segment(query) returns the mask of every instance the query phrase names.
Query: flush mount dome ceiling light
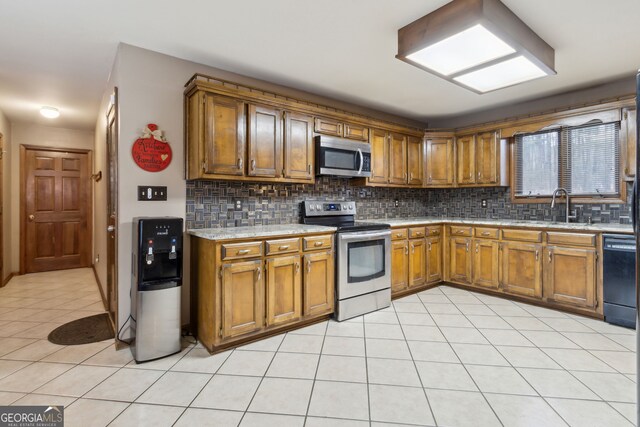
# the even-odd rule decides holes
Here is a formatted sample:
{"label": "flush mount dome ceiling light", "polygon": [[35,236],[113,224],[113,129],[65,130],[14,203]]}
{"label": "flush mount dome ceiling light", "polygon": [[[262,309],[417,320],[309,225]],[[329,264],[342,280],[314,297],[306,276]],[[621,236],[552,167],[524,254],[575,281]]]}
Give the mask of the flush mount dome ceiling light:
{"label": "flush mount dome ceiling light", "polygon": [[554,67],[554,50],[499,0],[455,0],[398,30],[398,52],[396,58],[441,77],[451,82],[481,94],[546,76],[556,74]]}
{"label": "flush mount dome ceiling light", "polygon": [[58,109],[53,107],[47,106],[43,106],[40,110],[40,114],[45,117],[49,119],[54,119],[60,116],[60,113]]}

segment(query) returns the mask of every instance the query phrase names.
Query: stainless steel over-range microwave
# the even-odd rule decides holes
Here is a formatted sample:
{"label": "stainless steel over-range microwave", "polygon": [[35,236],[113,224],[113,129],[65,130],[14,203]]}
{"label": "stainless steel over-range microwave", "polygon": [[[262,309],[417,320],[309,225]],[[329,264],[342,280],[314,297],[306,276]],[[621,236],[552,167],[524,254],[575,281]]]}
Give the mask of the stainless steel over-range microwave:
{"label": "stainless steel over-range microwave", "polygon": [[369,143],[355,142],[343,139],[325,136],[315,136],[315,143],[316,165],[316,175],[322,175],[348,177],[371,177],[371,151]]}

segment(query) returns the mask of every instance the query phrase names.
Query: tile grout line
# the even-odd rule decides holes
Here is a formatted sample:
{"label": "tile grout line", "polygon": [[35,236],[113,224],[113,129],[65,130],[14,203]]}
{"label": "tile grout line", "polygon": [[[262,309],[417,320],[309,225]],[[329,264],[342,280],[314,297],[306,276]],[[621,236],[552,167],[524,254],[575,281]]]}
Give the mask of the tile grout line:
{"label": "tile grout line", "polygon": [[309,415],[309,411],[317,378],[317,375],[323,353],[326,336],[326,333],[328,329],[329,322],[327,320],[325,323],[324,333],[322,337],[322,344],[320,348],[320,353],[318,356],[318,360],[317,362],[311,389],[308,402],[307,403],[307,407],[305,412],[303,426],[306,426]]}

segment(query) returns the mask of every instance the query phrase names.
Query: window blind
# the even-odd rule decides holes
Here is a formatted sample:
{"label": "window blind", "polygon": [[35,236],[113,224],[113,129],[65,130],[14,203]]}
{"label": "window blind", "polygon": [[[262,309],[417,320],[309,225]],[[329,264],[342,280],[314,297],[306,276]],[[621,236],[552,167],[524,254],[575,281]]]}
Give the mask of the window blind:
{"label": "window blind", "polygon": [[515,177],[515,196],[550,196],[558,186],[560,174],[559,168],[560,160],[560,130],[547,131],[516,136]]}

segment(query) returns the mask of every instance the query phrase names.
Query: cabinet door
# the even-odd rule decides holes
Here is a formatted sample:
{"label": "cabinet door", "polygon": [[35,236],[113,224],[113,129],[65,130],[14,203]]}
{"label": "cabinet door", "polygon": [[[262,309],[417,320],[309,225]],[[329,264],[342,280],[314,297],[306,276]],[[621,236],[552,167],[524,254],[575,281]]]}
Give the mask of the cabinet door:
{"label": "cabinet door", "polygon": [[292,255],[290,256],[283,256],[267,259],[267,297],[266,302],[267,316],[267,325],[270,326],[284,323],[299,319],[301,315],[302,298],[301,291],[301,268],[299,255]]}
{"label": "cabinet door", "polygon": [[392,133],[389,136],[389,183],[394,184],[407,184],[407,140],[406,136],[400,134]]}
{"label": "cabinet door", "polygon": [[228,97],[206,94],[204,98],[204,147],[205,157],[202,171],[209,174],[236,175],[240,176],[244,175],[244,162],[246,142],[245,127],[245,103]]}
{"label": "cabinet door", "polygon": [[316,133],[324,134],[329,135],[341,137],[343,133],[343,124],[335,120],[331,119],[320,118],[316,118],[314,124],[314,129]]}
{"label": "cabinet door", "polygon": [[457,164],[457,180],[458,184],[473,184],[476,182],[475,175],[475,135],[470,135],[456,138]]}
{"label": "cabinet door", "polygon": [[261,259],[252,261],[223,264],[222,269],[222,309],[223,313],[222,322],[222,338],[228,338],[259,330],[264,326],[264,311],[265,301]]}
{"label": "cabinet door", "polygon": [[474,243],[473,282],[474,285],[493,289],[497,289],[499,285],[499,250],[498,242],[489,240],[476,239]]}
{"label": "cabinet door", "polygon": [[592,249],[580,249],[551,246],[546,249],[545,278],[545,299],[550,301],[588,308],[596,308],[596,251]]}
{"label": "cabinet door", "polygon": [[375,183],[388,183],[388,150],[387,133],[377,129],[372,129],[370,141],[371,149],[371,175],[368,182]]}
{"label": "cabinet door", "polygon": [[427,267],[426,260],[426,243],[424,239],[413,239],[409,241],[409,287],[424,285],[426,282]]}
{"label": "cabinet door", "polygon": [[284,148],[284,173],[286,178],[307,180],[312,182],[314,177],[313,172],[314,155],[313,136],[313,122],[310,116],[295,113],[285,112],[285,119]]}
{"label": "cabinet door", "polygon": [[413,137],[408,137],[407,142],[407,157],[408,179],[408,185],[422,186],[424,174],[423,171],[424,160],[423,151],[423,141],[421,138]]}
{"label": "cabinet door", "polygon": [[391,286],[392,292],[402,291],[408,287],[408,241],[406,240],[391,241],[391,259],[392,263],[391,270]]}
{"label": "cabinet door", "polygon": [[541,253],[542,249],[541,245],[512,242],[502,244],[502,255],[500,280],[503,290],[508,293],[538,298],[542,298],[542,268]]}
{"label": "cabinet door", "polygon": [[249,150],[249,156],[248,175],[262,177],[277,177],[281,176],[282,164],[282,136],[281,125],[282,111],[268,106],[253,105],[249,105],[249,136],[248,140]]}
{"label": "cabinet door", "polygon": [[352,124],[344,123],[344,137],[350,139],[361,141],[368,141],[369,132],[368,128],[361,125]]}
{"label": "cabinet door", "polygon": [[494,131],[477,135],[476,140],[476,147],[475,151],[476,159],[476,172],[477,176],[476,183],[481,184],[494,184],[498,182],[498,142],[497,135]]}
{"label": "cabinet door", "polygon": [[430,283],[438,282],[442,280],[442,252],[443,250],[441,237],[431,237],[426,240],[427,244],[426,256],[427,272],[427,282]]}
{"label": "cabinet door", "polygon": [[304,301],[303,312],[305,316],[312,316],[331,313],[334,311],[334,252],[319,252],[304,255],[303,300]]}
{"label": "cabinet door", "polygon": [[426,167],[426,181],[427,185],[441,186],[452,185],[454,180],[454,147],[452,138],[432,138],[427,140]]}
{"label": "cabinet door", "polygon": [[623,119],[622,119],[620,135],[621,139],[621,145],[624,155],[624,160],[623,169],[625,179],[634,180],[636,169],[636,141],[637,113],[636,109],[626,108],[623,111]]}
{"label": "cabinet door", "polygon": [[450,251],[449,255],[450,259],[450,280],[455,282],[464,283],[471,283],[471,275],[472,257],[470,252],[471,248],[471,239],[467,238],[450,238]]}

